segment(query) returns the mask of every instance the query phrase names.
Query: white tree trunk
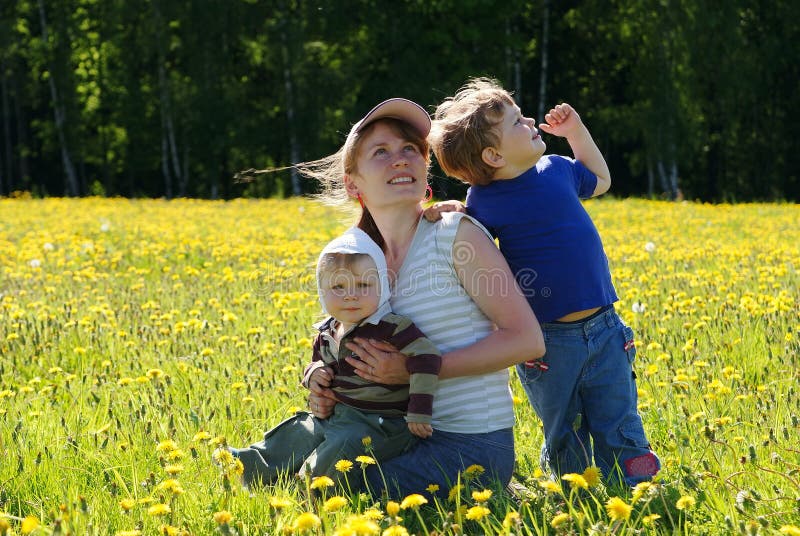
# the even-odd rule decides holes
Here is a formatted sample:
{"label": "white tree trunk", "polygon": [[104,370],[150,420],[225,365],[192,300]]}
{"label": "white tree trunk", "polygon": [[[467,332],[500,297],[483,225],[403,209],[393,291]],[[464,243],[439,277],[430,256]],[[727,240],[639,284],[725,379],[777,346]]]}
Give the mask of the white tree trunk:
{"label": "white tree trunk", "polygon": [[169,82],[165,68],[166,58],[163,33],[164,24],[158,1],[152,3],[157,42],[159,93],[162,122],[162,172],[164,176],[166,197],[170,199],[173,195],[173,176],[180,185],[182,176],[175,137]]}
{"label": "white tree trunk", "polygon": [[[281,33],[282,55],[284,66],[283,72],[284,78],[284,85],[286,97],[286,114],[290,151],[290,163],[293,164],[299,163],[300,153],[294,122],[295,115],[293,86],[288,45],[285,26]],[[301,194],[301,190],[299,174],[293,165],[290,169],[290,175],[293,195],[297,196]]]}
{"label": "white tree trunk", "polygon": [[539,95],[539,102],[537,120],[540,123],[544,121],[545,110],[547,105],[546,100],[547,96],[546,93],[549,62],[548,52],[549,42],[549,28],[550,0],[544,0],[542,11],[542,27],[541,50],[540,80]]}
{"label": "white tree trunk", "polygon": [[[60,101],[56,84],[55,83],[55,74],[52,61],[50,61],[50,71],[48,79],[53,107],[55,124],[61,150],[62,162],[65,170],[66,188],[67,195],[71,196],[75,196],[79,193],[77,176],[68,149],[64,125],[65,121],[65,113],[63,105]],[[43,43],[47,46],[49,40],[48,36],[47,23],[44,4],[43,0],[38,0],[41,27]]]}

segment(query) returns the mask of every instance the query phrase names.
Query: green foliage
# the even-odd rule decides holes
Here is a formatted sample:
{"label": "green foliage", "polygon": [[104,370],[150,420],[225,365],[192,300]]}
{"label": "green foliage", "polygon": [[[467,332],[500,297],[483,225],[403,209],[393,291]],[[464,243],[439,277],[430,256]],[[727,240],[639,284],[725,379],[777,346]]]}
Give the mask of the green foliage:
{"label": "green foliage", "polygon": [[[529,116],[539,110],[540,82],[546,76],[544,106],[567,100],[579,109],[609,161],[616,195],[673,196],[677,185],[686,197],[705,200],[800,199],[800,155],[795,142],[800,136],[800,46],[800,3],[781,0],[763,6],[751,0],[724,2],[673,0],[510,1],[502,6],[484,0],[379,2],[372,0],[191,1],[187,0],[21,0],[0,6],[0,193],[22,188],[60,194],[66,191],[64,153],[74,161],[81,195],[96,180],[112,195],[236,197],[246,192],[230,180],[236,171],[316,159],[337,150],[352,123],[379,100],[393,96],[406,96],[431,108],[472,76],[493,76],[514,92]],[[264,186],[248,188],[247,195],[295,191],[288,174],[262,175]],[[53,79],[63,117],[63,133],[56,127],[49,79]],[[437,193],[461,192],[457,185],[437,180]],[[547,139],[551,152],[569,152],[563,140]],[[542,31],[545,13],[549,13],[550,39],[544,43]],[[48,40],[43,39],[40,6],[46,14]],[[311,192],[316,185],[301,182],[300,191]],[[541,65],[544,52],[550,57],[546,73]]]}

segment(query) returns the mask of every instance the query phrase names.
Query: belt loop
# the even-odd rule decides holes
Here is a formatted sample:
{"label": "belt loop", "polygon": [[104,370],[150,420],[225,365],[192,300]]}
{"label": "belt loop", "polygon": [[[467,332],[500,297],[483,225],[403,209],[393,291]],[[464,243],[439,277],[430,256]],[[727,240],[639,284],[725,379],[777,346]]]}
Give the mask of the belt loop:
{"label": "belt loop", "polygon": [[609,328],[613,327],[616,323],[616,316],[614,306],[613,308],[613,304],[604,314],[606,323]]}

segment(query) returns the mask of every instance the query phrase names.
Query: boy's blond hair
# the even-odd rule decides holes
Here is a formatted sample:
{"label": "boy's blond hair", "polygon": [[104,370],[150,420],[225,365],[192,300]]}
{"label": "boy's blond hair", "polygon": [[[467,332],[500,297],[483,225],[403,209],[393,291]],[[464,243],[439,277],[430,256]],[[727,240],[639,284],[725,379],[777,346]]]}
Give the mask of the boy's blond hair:
{"label": "boy's blond hair", "polygon": [[501,141],[500,134],[496,128],[502,122],[505,105],[514,105],[514,101],[509,92],[502,88],[496,80],[488,78],[472,78],[452,97],[448,98],[436,108],[430,139],[432,148],[442,170],[449,175],[469,184],[485,185],[492,181],[495,169],[484,162],[482,158],[482,151],[487,147],[498,147]]}

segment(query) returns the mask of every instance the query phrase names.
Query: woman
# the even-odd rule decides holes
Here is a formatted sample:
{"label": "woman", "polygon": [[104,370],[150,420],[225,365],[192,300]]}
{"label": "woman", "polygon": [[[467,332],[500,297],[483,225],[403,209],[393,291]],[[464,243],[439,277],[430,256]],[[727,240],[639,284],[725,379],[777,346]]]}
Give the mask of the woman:
{"label": "woman", "polygon": [[[443,353],[440,381],[433,401],[433,434],[401,455],[368,470],[367,479],[372,491],[385,491],[394,496],[430,491],[445,497],[461,472],[472,464],[482,466],[486,476],[507,485],[511,477],[514,461],[512,398],[508,385],[508,367],[544,355],[544,345],[540,327],[504,260],[485,229],[464,214],[447,212],[439,222],[429,222],[422,217],[430,159],[427,139],[432,124],[425,109],[408,100],[395,98],[380,103],[352,128],[342,149],[327,159],[301,166],[302,171],[322,182],[327,200],[359,199],[363,211],[358,225],[380,245],[385,254],[393,290],[390,305],[396,313],[409,316]],[[387,384],[408,383],[404,356],[380,341],[356,339],[357,345],[348,347],[359,357],[348,360],[363,378]],[[328,418],[335,403],[329,389],[330,371],[322,367],[308,371],[309,407],[316,417]]]}

